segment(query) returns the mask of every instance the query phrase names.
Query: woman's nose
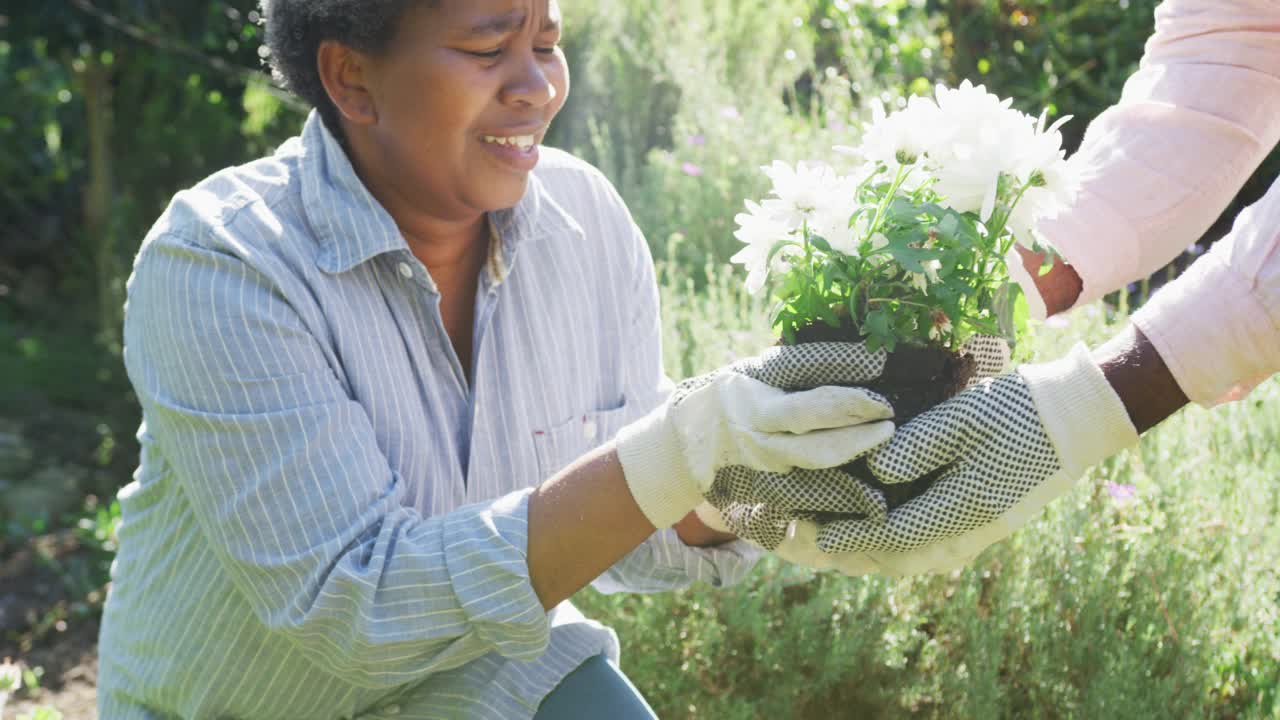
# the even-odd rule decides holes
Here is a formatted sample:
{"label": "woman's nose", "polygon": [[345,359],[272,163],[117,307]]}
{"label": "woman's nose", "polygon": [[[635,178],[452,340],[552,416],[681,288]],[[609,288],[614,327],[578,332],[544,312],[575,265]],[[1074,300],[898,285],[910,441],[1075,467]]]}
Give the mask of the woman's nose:
{"label": "woman's nose", "polygon": [[538,107],[543,107],[556,99],[559,93],[536,56],[530,56],[518,62],[503,90],[503,103]]}

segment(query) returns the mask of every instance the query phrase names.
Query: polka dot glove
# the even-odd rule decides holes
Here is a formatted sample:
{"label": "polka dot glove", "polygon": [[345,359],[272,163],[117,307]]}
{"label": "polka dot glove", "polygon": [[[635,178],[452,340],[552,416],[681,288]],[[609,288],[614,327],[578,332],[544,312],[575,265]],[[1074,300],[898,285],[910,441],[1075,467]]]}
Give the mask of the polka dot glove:
{"label": "polka dot glove", "polygon": [[947,571],[968,563],[981,551],[1021,527],[1053,499],[1067,491],[1086,468],[1136,442],[1138,436],[1120,400],[1084,347],[1080,346],[1057,362],[1020,367],[1018,372],[989,379],[915,419],[897,432],[891,442],[869,456],[869,469],[886,483],[908,482],[935,472],[939,477],[925,493],[888,513],[885,520],[843,520],[797,527],[792,540],[801,544],[809,539],[832,557],[825,564],[853,575],[868,572],[899,574]]}
{"label": "polka dot glove", "polygon": [[852,385],[877,377],[884,367],[884,355],[868,353],[860,344],[826,343],[773,348],[759,356],[680,384],[662,407],[619,431],[616,449],[634,499],[655,527],[664,528],[673,525],[708,496],[723,470],[737,502],[792,508],[831,508],[854,513],[865,507],[864,495],[850,489],[856,483],[834,486],[790,473],[797,468],[809,470],[841,466],[883,444],[893,434],[892,409],[880,396]]}
{"label": "polka dot glove", "polygon": [[[811,517],[818,513],[855,513],[873,522],[884,522],[888,506],[881,492],[837,468],[814,470],[799,469],[783,475],[757,472],[737,466],[721,471],[707,497],[708,502],[696,508],[699,518],[711,528],[736,535],[797,564],[820,567],[830,559],[811,541],[806,544],[795,542],[793,524],[798,518]],[[791,389],[798,389],[818,384],[848,382],[872,382],[880,379],[895,360],[884,352],[868,353],[860,342],[800,346],[814,349],[822,358],[806,364],[806,376],[781,378],[759,375],[759,379]],[[1001,338],[975,335],[963,350],[976,361],[975,381],[1007,371],[1009,359],[1009,345]],[[824,488],[827,492],[817,493],[814,488]]]}

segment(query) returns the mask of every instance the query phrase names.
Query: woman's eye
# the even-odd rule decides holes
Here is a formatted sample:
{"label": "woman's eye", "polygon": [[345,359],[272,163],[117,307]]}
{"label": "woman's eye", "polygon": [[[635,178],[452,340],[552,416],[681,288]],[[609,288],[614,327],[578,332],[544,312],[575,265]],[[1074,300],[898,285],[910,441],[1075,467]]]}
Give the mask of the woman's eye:
{"label": "woman's eye", "polygon": [[500,56],[502,52],[501,48],[490,51],[465,51],[470,55],[481,58],[488,59],[494,59]]}
{"label": "woman's eye", "polygon": [[535,52],[550,55],[555,53],[558,47],[559,46],[554,45],[546,47],[535,48]]}

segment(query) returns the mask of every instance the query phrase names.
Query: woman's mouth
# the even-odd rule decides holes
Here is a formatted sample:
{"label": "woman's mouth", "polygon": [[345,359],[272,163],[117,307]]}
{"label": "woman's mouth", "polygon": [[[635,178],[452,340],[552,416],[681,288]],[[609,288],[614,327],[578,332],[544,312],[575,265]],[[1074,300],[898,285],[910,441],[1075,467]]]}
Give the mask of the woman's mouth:
{"label": "woman's mouth", "polygon": [[502,136],[486,135],[481,137],[482,143],[491,154],[504,165],[515,171],[525,173],[532,171],[538,162],[538,145],[536,135],[530,134],[523,135],[506,135]]}

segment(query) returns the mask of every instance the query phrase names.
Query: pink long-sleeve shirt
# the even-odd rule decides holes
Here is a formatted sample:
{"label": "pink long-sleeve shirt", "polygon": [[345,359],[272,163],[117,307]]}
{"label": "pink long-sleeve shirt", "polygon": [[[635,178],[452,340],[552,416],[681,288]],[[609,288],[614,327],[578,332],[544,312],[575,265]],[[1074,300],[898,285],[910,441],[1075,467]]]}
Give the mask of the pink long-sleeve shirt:
{"label": "pink long-sleeve shirt", "polygon": [[[1070,160],[1085,182],[1074,208],[1038,228],[1082,277],[1083,291],[1076,305],[1090,302],[1167,264],[1208,229],[1280,138],[1280,0],[1167,0],[1156,12],[1157,31],[1149,41],[1138,72],[1126,83],[1121,101],[1092,122],[1080,151]],[[1235,397],[1280,370],[1280,186],[1277,182],[1264,198],[1240,215],[1232,231],[1184,275],[1157,293],[1132,319],[1154,345],[1189,398],[1206,406]]]}

